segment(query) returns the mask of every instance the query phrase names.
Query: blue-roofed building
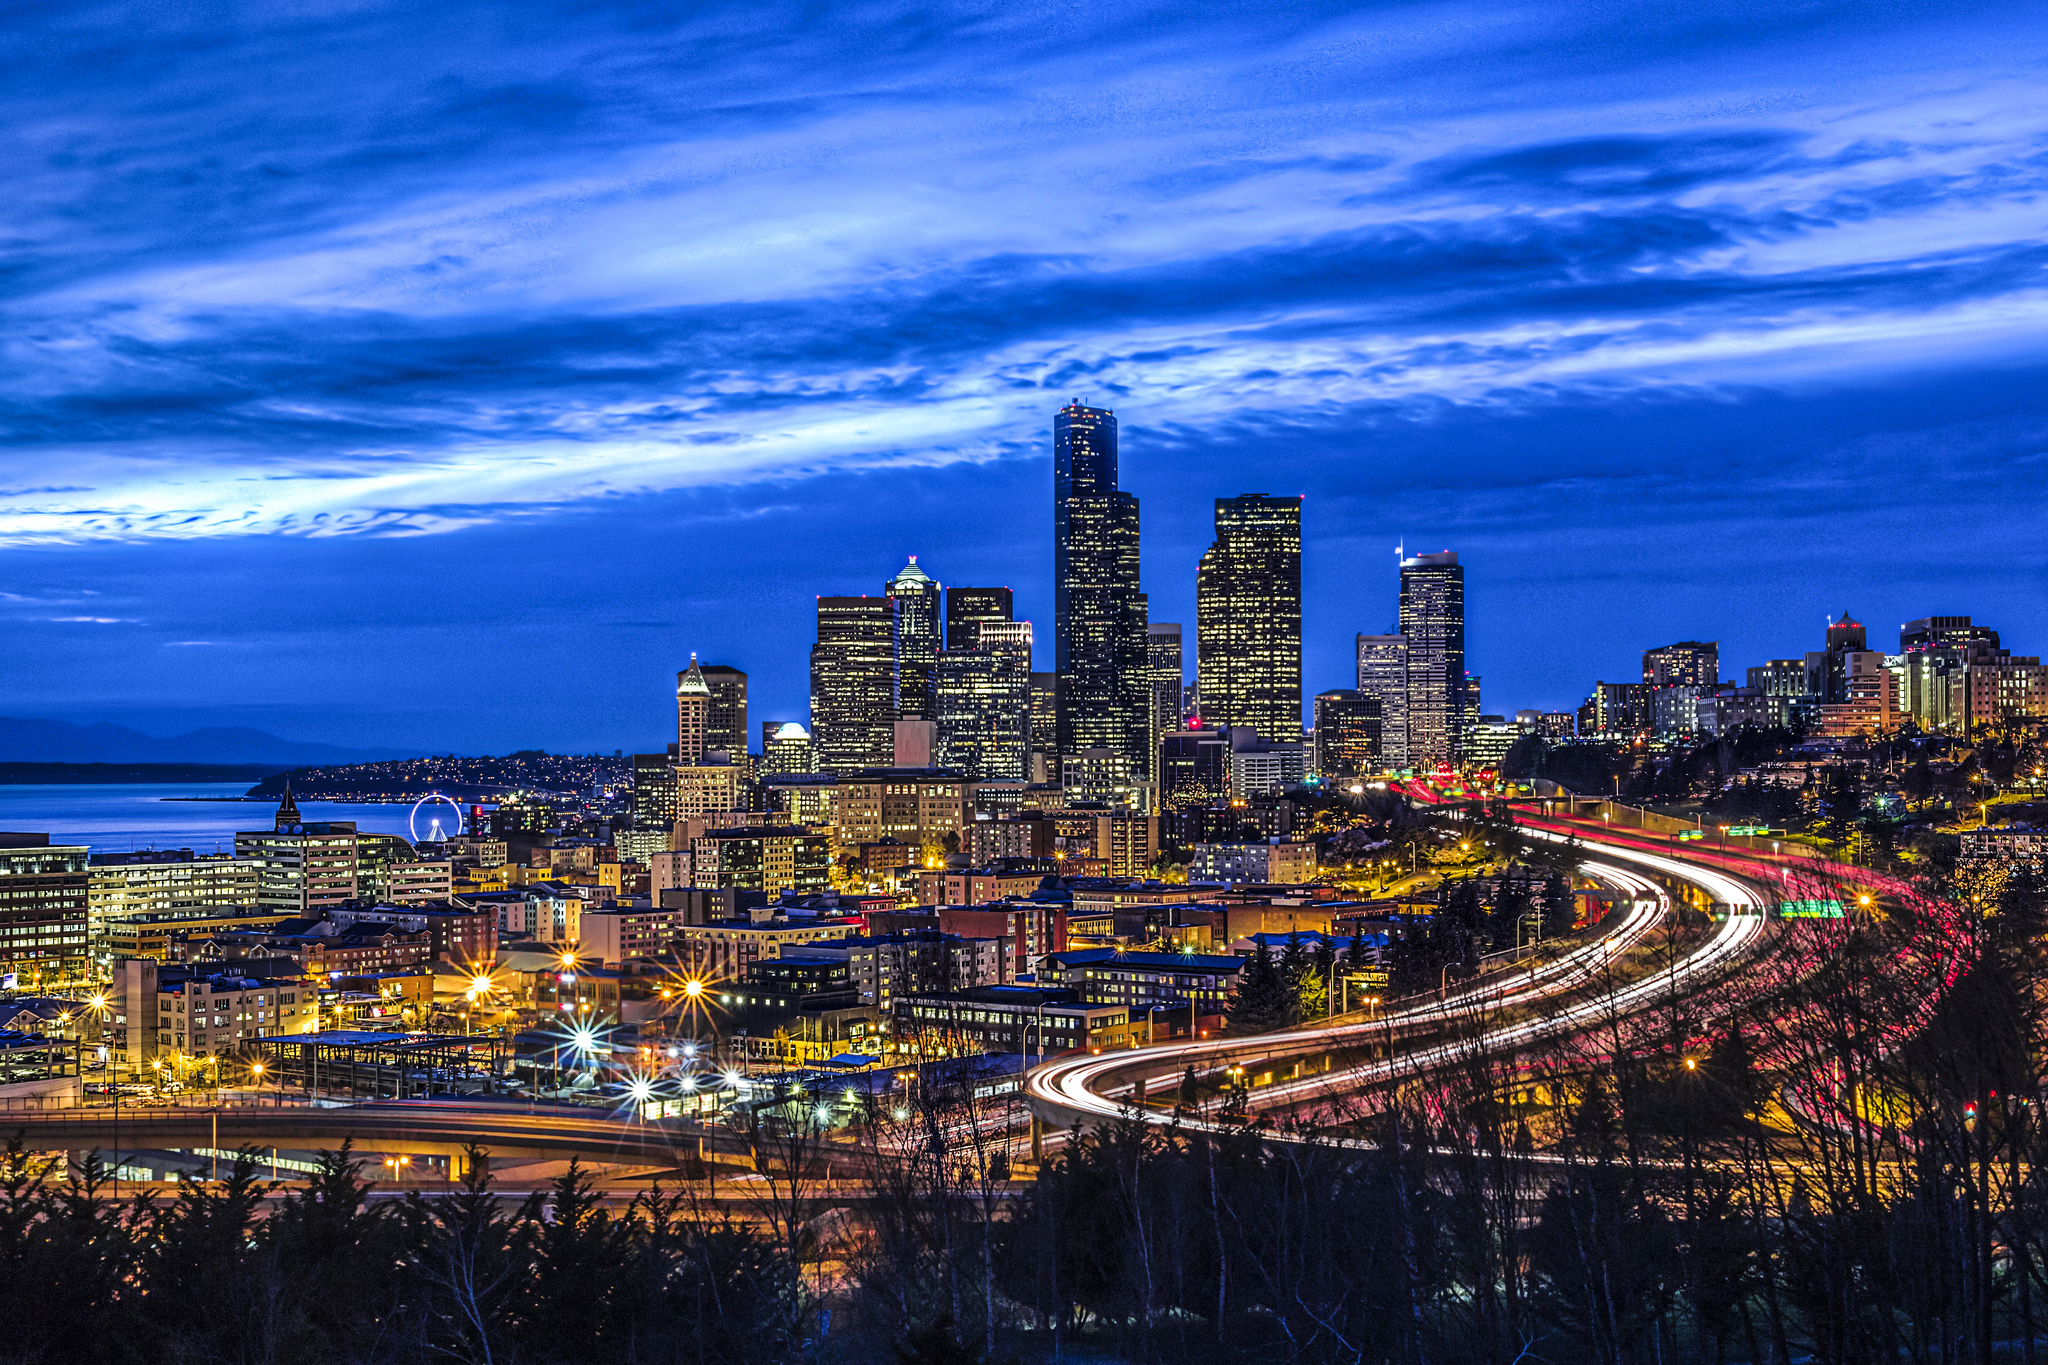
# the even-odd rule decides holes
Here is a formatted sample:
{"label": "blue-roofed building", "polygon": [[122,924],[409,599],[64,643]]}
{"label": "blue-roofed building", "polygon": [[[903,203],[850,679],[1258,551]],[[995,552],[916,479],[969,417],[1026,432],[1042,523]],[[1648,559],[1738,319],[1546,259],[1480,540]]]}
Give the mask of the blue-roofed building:
{"label": "blue-roofed building", "polygon": [[1246,964],[1243,957],[1180,953],[1126,951],[1108,947],[1079,949],[1050,954],[1041,961],[1039,975],[1044,985],[1075,990],[1090,1003],[1121,1005],[1136,1009],[1184,1005],[1193,1000],[1203,1013],[1219,1013],[1234,993],[1238,974]]}

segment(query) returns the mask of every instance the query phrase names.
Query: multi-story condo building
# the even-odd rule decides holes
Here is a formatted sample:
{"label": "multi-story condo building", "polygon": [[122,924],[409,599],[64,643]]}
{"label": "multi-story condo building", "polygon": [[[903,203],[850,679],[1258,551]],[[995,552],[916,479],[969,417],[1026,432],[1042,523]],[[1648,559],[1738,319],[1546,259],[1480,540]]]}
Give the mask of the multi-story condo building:
{"label": "multi-story condo building", "polygon": [[899,994],[920,994],[1006,984],[1016,979],[1015,946],[1006,938],[966,938],[936,931],[926,930],[846,940],[851,977],[858,991],[860,1003],[888,1008]]}
{"label": "multi-story condo building", "polygon": [[1076,949],[1050,955],[1041,965],[1040,976],[1048,987],[1074,989],[1090,1004],[1127,1006],[1135,1011],[1194,1003],[1203,1013],[1220,1014],[1235,992],[1236,982],[1248,959],[1239,956],[1136,952],[1106,947]]}
{"label": "multi-story condo building", "polygon": [[781,956],[784,951],[802,946],[836,944],[852,935],[857,924],[853,920],[826,921],[769,918],[764,920],[731,920],[679,927],[676,948],[685,970],[706,980],[735,980],[743,976],[752,962]]}
{"label": "multi-story condo building", "polygon": [[1054,577],[1058,679],[1056,753],[1064,755],[1101,747],[1123,754],[1141,776],[1149,774],[1151,756],[1146,597],[1139,587],[1139,500],[1119,488],[1117,424],[1112,412],[1074,403],[1059,409],[1054,422]]}
{"label": "multi-story condo building", "polygon": [[1277,840],[1238,844],[1199,844],[1193,849],[1189,877],[1194,881],[1233,884],[1264,884],[1297,885],[1313,880],[1317,865],[1314,843]]}
{"label": "multi-story condo building", "polygon": [[1400,571],[1400,634],[1407,640],[1407,762],[1412,766],[1452,762],[1457,756],[1465,699],[1465,582],[1456,551],[1419,554],[1402,560]]}
{"label": "multi-story condo building", "polygon": [[1076,991],[997,986],[958,992],[898,996],[892,1012],[893,1048],[905,1056],[947,1056],[1002,1051],[1040,1057],[1127,1044],[1130,1040],[1130,1012],[1126,1007],[1087,1004]]}
{"label": "multi-story condo building", "polygon": [[898,715],[899,655],[899,598],[885,597],[821,597],[817,599],[818,639],[811,652],[811,730],[819,769],[838,774],[892,764],[894,755],[894,722]]}
{"label": "multi-story condo building", "polygon": [[1301,732],[1301,498],[1248,495],[1216,500],[1214,510],[1215,540],[1197,565],[1196,687],[1199,711],[1205,723],[1253,730],[1265,739],[1278,742],[1298,739]]}
{"label": "multi-story condo building", "polygon": [[1652,688],[1687,685],[1712,689],[1719,684],[1718,642],[1683,641],[1647,651],[1642,657],[1642,682]]}
{"label": "multi-story condo building", "polygon": [[1820,733],[1829,738],[1873,737],[1894,731],[1906,717],[1899,703],[1898,679],[1881,653],[1870,651],[1844,651],[1841,656],[1841,671],[1844,700],[1819,707]]}

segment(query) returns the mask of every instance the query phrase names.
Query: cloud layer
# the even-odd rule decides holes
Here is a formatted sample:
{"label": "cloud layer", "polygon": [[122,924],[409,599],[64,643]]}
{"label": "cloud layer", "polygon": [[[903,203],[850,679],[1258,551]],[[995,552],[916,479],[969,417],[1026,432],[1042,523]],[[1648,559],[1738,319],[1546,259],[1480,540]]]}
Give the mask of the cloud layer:
{"label": "cloud layer", "polygon": [[1501,8],[1463,2],[1350,10],[869,6],[716,8],[340,4],[197,11],[51,5],[9,31],[21,79],[0,96],[0,159],[14,204],[0,288],[1,543],[441,531],[692,487],[1037,454],[1050,408],[1072,393],[1107,402],[1167,440],[1370,424],[1454,408],[1493,410],[1858,384],[1939,363],[1996,367],[2039,351],[2048,285],[2048,114],[2038,98],[2039,12],[1982,6],[1964,18],[1831,6]]}

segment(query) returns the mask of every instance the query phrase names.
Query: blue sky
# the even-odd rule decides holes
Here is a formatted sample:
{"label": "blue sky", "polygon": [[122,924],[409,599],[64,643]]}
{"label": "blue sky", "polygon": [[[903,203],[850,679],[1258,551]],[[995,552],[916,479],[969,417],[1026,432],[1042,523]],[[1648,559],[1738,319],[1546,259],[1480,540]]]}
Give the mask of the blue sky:
{"label": "blue sky", "polygon": [[1363,7],[1235,6],[38,5],[10,20],[0,159],[10,190],[0,278],[0,612],[12,647],[0,712],[174,729],[250,723],[308,740],[459,751],[647,746],[665,734],[671,674],[692,649],[753,674],[758,719],[802,716],[813,595],[874,589],[914,551],[941,581],[1014,585],[1050,656],[1049,418],[1072,395],[1117,409],[1156,618],[1187,620],[1212,498],[1250,491],[1305,494],[1308,689],[1346,685],[1350,636],[1391,618],[1394,546],[1460,549],[1468,565],[1471,657],[1490,709],[1568,705],[1672,638],[1721,638],[1725,670],[1815,646],[1825,614],[1851,608],[1885,642],[1907,616],[1970,612],[2027,654],[2047,649],[2048,318],[2048,23],[2037,5],[1486,5],[1462,2]]}

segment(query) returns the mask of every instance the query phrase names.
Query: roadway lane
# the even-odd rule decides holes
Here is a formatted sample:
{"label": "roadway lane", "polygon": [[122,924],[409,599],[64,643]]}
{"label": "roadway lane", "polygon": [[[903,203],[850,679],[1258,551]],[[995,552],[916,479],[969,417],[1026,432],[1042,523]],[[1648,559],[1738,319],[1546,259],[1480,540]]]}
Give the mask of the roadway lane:
{"label": "roadway lane", "polygon": [[[1575,996],[1596,984],[1611,959],[1652,931],[1670,905],[1664,893],[1633,868],[1699,885],[1711,899],[1737,908],[1699,949],[1655,976],[1564,1005],[1555,1012],[1354,1069],[1342,1079],[1353,1089],[1456,1065],[1477,1055],[1502,1055],[1643,1009],[1670,993],[1710,982],[1759,942],[1763,931],[1764,894],[1731,873],[1656,853],[1569,821],[1546,828],[1524,827],[1534,837],[1559,840],[1576,837],[1601,855],[1580,865],[1584,871],[1637,888],[1637,898],[1617,928],[1530,974],[1515,972],[1450,1000],[1426,1002],[1373,1021],[1060,1060],[1038,1067],[1025,1080],[1026,1101],[1038,1117],[1055,1127],[1094,1126],[1129,1112],[1125,1101],[1141,1080],[1148,1086],[1176,1079],[1188,1064],[1207,1069],[1363,1045],[1387,1037],[1389,1031],[1448,1024],[1486,1004],[1501,1008]],[[1256,1094],[1261,1107],[1282,1106],[1329,1094],[1333,1079],[1325,1074],[1265,1087]],[[1148,1120],[1165,1123],[1170,1116],[1147,1110]]]}

